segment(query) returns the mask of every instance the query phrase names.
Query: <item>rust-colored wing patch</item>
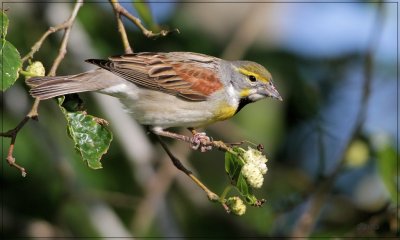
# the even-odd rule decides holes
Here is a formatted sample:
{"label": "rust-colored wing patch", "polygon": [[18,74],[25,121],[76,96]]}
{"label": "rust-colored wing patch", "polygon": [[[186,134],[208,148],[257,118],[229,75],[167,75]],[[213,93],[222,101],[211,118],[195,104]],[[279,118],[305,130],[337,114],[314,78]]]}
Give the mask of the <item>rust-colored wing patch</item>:
{"label": "rust-colored wing patch", "polygon": [[189,89],[207,96],[222,88],[223,86],[219,79],[217,78],[216,73],[209,69],[201,68],[197,67],[193,64],[175,64],[174,66],[175,72],[179,75],[182,80],[191,84]]}

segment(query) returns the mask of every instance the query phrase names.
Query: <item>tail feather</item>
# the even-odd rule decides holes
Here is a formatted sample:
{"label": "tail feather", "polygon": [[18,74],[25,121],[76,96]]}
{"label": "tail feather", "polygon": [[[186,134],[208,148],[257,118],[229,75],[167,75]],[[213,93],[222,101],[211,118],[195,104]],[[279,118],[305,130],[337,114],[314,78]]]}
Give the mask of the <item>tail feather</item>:
{"label": "tail feather", "polygon": [[38,98],[42,100],[48,99],[59,96],[73,93],[77,93],[91,91],[96,91],[111,86],[116,81],[113,81],[116,76],[106,70],[102,69],[98,69],[75,75],[64,76],[46,77],[35,77],[29,78],[26,82],[31,88],[30,93],[33,97]]}

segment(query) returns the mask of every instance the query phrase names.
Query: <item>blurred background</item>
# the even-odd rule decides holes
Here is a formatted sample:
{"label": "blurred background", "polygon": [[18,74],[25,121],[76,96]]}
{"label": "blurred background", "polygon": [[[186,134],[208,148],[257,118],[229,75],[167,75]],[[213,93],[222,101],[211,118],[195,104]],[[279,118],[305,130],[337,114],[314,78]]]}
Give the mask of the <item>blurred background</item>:
{"label": "blurred background", "polygon": [[[54,100],[42,102],[39,111],[39,122],[30,121],[18,136],[14,154],[18,163],[27,169],[28,175],[25,179],[5,162],[10,139],[2,139],[2,236],[9,237],[233,237],[398,237],[398,146],[398,9],[396,3],[362,3],[349,3],[147,3],[154,19],[143,22],[150,28],[178,28],[181,32],[153,40],[145,38],[131,22],[125,22],[133,51],[192,51],[229,59],[243,59],[255,61],[269,69],[284,101],[264,100],[247,106],[232,119],[212,125],[205,130],[209,136],[229,142],[244,140],[263,144],[269,161],[264,186],[255,192],[256,196],[267,199],[262,208],[249,207],[243,217],[227,214],[220,205],[209,202],[205,194],[172,165],[158,144],[124,112],[118,101],[110,97],[92,93],[80,94],[89,113],[108,120],[114,139],[107,154],[102,158],[103,170],[92,170],[83,162],[66,133],[65,120]],[[84,3],[73,27],[65,58],[56,74],[73,74],[94,68],[84,59],[122,54],[123,50],[113,11],[109,3]],[[3,2],[9,19],[8,39],[24,56],[47,29],[62,22],[69,17],[74,3],[32,3]],[[205,153],[192,151],[185,142],[167,141],[175,154],[213,191],[220,194],[229,181],[224,171],[224,154],[217,150]],[[22,78],[1,97],[3,131],[13,128],[28,112],[33,101]],[[35,57],[49,69],[57,54],[62,33],[56,33],[48,39]],[[122,3],[130,12],[137,16],[133,3]]]}

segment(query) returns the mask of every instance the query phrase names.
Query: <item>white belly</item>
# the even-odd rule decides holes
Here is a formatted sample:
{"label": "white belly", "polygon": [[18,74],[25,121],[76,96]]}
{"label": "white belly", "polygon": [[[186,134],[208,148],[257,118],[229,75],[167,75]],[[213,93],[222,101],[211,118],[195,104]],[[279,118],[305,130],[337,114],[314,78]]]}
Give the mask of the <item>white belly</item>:
{"label": "white belly", "polygon": [[133,84],[120,84],[103,90],[100,92],[119,98],[126,108],[140,124],[155,126],[163,128],[176,127],[199,127],[215,121],[215,114],[217,106],[213,106],[206,102],[192,102],[183,100],[172,95],[156,91],[140,88],[139,88]]}

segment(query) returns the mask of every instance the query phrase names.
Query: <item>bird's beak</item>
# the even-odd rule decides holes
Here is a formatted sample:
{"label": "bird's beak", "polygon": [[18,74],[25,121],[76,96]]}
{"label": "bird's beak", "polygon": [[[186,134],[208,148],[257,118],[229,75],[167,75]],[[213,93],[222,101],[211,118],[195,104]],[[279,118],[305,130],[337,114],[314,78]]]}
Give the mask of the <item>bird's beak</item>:
{"label": "bird's beak", "polygon": [[278,100],[283,101],[283,100],[281,96],[274,86],[273,84],[268,84],[263,87],[265,88],[259,89],[258,93],[263,95],[267,97],[271,97]]}

